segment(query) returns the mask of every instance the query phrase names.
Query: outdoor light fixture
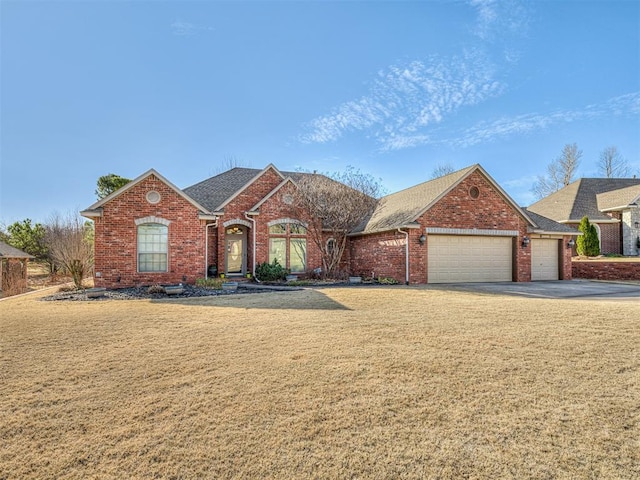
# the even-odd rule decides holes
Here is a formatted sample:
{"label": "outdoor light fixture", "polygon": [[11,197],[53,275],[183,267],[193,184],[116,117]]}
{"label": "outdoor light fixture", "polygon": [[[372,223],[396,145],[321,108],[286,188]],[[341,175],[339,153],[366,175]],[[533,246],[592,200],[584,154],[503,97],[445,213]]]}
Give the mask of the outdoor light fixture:
{"label": "outdoor light fixture", "polygon": [[525,248],[529,245],[530,241],[530,239],[526,236],[524,236],[522,240],[522,247]]}
{"label": "outdoor light fixture", "polygon": [[426,236],[424,234],[419,237],[419,241],[420,245],[424,245],[424,244],[426,241]]}
{"label": "outdoor light fixture", "polygon": [[640,222],[636,221],[634,224],[634,225],[636,229],[640,228]]}
{"label": "outdoor light fixture", "polygon": [[575,242],[573,238],[571,238],[567,244],[568,249],[569,248],[573,248],[575,244]]}

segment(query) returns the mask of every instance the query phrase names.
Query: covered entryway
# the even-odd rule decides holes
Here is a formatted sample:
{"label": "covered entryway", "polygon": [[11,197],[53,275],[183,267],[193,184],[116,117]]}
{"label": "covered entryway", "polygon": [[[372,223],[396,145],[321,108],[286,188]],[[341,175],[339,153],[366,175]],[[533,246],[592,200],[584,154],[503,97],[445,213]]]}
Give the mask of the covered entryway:
{"label": "covered entryway", "polygon": [[546,280],[559,280],[559,239],[537,238],[531,240],[531,281]]}
{"label": "covered entryway", "polygon": [[428,283],[490,282],[512,281],[513,277],[512,265],[513,261],[513,237],[505,236],[459,235],[439,235],[429,234],[428,239]]}
{"label": "covered entryway", "polygon": [[241,226],[230,226],[225,229],[225,273],[230,276],[236,275],[240,276],[246,274],[247,244],[247,239],[246,228]]}

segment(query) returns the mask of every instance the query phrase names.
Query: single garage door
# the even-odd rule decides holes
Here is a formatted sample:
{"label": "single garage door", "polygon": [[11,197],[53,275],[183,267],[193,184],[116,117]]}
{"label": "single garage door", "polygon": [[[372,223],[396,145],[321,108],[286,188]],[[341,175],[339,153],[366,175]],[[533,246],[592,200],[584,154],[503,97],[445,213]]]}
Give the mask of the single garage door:
{"label": "single garage door", "polygon": [[559,280],[559,244],[557,239],[531,239],[531,260],[532,264],[531,277],[532,281],[543,280]]}
{"label": "single garage door", "polygon": [[512,237],[483,236],[443,235],[430,234],[428,238],[428,283],[479,282],[512,281]]}

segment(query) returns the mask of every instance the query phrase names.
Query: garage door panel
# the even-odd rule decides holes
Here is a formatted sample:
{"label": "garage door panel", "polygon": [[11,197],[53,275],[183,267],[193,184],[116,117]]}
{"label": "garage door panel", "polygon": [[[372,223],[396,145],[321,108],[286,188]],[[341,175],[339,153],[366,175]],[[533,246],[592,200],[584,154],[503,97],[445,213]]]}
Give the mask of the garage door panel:
{"label": "garage door panel", "polygon": [[428,283],[482,282],[499,281],[512,281],[512,237],[476,236],[450,235],[432,235],[428,238]]}
{"label": "garage door panel", "polygon": [[532,239],[531,244],[531,277],[532,281],[545,280],[559,280],[559,241],[556,239]]}

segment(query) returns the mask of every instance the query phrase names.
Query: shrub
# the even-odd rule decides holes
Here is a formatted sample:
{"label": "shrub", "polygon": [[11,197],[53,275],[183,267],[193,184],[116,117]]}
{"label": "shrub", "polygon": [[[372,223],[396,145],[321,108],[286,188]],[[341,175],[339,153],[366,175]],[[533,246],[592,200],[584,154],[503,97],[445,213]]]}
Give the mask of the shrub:
{"label": "shrub", "polygon": [[224,279],[220,278],[200,278],[196,280],[196,286],[203,288],[207,288],[211,289],[220,290],[222,287],[223,282],[224,284]]}
{"label": "shrub", "polygon": [[156,284],[157,285],[152,285],[147,289],[147,293],[150,294],[165,294],[166,292],[164,287]]}
{"label": "shrub", "polygon": [[264,262],[257,265],[255,274],[257,279],[260,281],[277,281],[284,280],[288,272],[282,265],[280,265],[277,259],[274,259],[272,263]]}
{"label": "shrub", "polygon": [[377,283],[385,285],[397,285],[399,282],[393,278],[389,277],[378,277],[377,279]]}
{"label": "shrub", "polygon": [[591,256],[598,256],[600,253],[599,241],[597,231],[594,225],[591,224],[586,216],[582,218],[582,219],[577,230],[582,231],[583,235],[578,237],[576,243],[576,248],[578,255]]}

